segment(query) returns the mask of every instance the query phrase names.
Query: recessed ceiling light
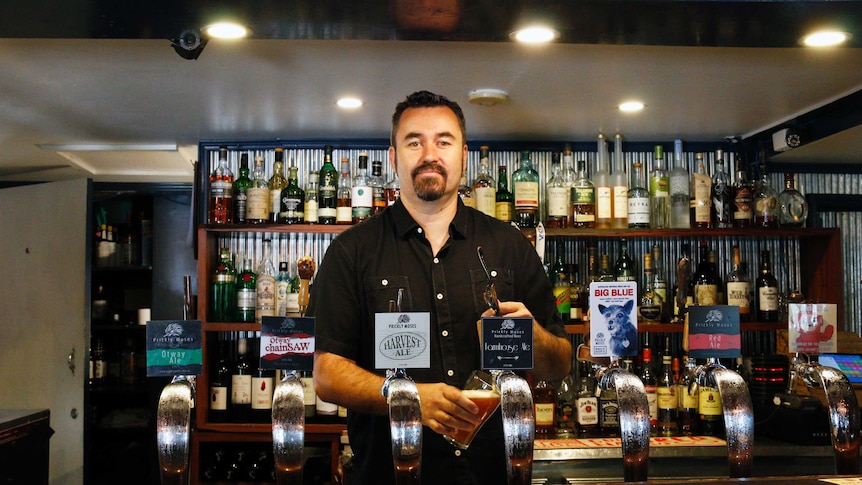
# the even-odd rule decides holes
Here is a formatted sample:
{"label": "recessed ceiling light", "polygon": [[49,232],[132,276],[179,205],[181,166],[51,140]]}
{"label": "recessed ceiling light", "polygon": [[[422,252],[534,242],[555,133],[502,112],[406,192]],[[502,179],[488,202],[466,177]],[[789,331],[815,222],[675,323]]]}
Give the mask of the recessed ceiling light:
{"label": "recessed ceiling light", "polygon": [[621,103],[618,107],[618,109],[623,112],[635,112],[643,110],[645,106],[643,102],[637,101],[628,101]]}
{"label": "recessed ceiling light", "polygon": [[353,97],[344,97],[337,100],[336,104],[341,108],[348,109],[356,109],[363,106],[364,102],[361,99]]}
{"label": "recessed ceiling light", "polygon": [[248,37],[251,33],[250,29],[240,24],[232,22],[217,22],[204,27],[203,31],[211,38],[222,39],[238,39]]}
{"label": "recessed ceiling light", "polygon": [[493,106],[498,104],[507,102],[509,99],[509,94],[505,91],[497,89],[489,89],[485,88],[475,90],[468,93],[468,99],[470,103],[485,106]]}
{"label": "recessed ceiling light", "polygon": [[510,38],[511,38],[519,42],[532,44],[541,43],[546,43],[556,39],[560,36],[559,32],[548,27],[540,26],[532,26],[515,31],[510,34]]}
{"label": "recessed ceiling light", "polygon": [[800,42],[805,46],[814,47],[826,47],[839,45],[847,41],[851,36],[849,33],[840,31],[817,31],[803,37]]}

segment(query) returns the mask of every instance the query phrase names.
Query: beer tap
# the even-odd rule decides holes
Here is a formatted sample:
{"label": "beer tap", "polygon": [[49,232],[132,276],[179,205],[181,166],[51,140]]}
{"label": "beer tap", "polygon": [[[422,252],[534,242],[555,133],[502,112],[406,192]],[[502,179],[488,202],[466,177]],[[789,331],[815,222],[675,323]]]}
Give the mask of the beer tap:
{"label": "beer tap", "polygon": [[693,394],[697,392],[700,385],[707,385],[717,389],[721,402],[724,418],[728,456],[728,462],[731,478],[741,478],[750,477],[752,473],[752,449],[754,437],[754,423],[751,400],[747,385],[742,377],[734,371],[726,368],[714,357],[709,357],[705,365],[699,366],[695,371],[695,378],[690,385],[689,392]]}
{"label": "beer tap", "polygon": [[811,362],[805,354],[796,353],[791,366],[791,393],[794,388],[797,377],[801,379],[809,389],[823,389],[828,406],[832,442],[835,453],[836,474],[859,474],[860,421],[858,403],[854,389],[845,375],[837,369],[821,365],[817,362]]}
{"label": "beer tap", "polygon": [[512,485],[527,485],[531,483],[535,427],[535,415],[534,404],[530,386],[526,380],[511,371],[493,371],[501,396],[500,402],[502,417],[507,467],[507,484]]}
{"label": "beer tap", "polygon": [[174,376],[170,384],[164,387],[159,398],[156,421],[158,454],[160,474],[161,485],[189,485],[189,439],[191,423],[191,404],[195,391],[195,376]]}
{"label": "beer tap", "polygon": [[273,452],[277,485],[302,485],[302,458],[304,446],[304,427],[305,423],[303,389],[299,376],[295,370],[284,372],[281,380],[274,390],[272,408],[272,424]]}

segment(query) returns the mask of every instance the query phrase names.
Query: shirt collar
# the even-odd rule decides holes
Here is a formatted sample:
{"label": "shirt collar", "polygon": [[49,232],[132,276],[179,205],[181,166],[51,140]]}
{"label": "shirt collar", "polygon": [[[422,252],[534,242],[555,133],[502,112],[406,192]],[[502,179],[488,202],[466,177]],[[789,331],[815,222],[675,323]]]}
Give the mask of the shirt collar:
{"label": "shirt collar", "polygon": [[[419,225],[411,216],[399,198],[388,210],[391,211],[397,234],[402,237],[406,237],[410,233],[415,233]],[[458,204],[455,217],[450,224],[450,234],[454,237],[462,239],[466,237],[469,217],[468,210],[459,197],[457,204]]]}

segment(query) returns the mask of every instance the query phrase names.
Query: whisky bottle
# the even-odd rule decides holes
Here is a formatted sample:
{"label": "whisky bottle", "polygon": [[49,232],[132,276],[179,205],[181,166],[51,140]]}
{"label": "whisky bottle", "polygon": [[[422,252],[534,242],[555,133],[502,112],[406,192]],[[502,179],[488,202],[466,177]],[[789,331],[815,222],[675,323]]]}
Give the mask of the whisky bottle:
{"label": "whisky bottle", "polygon": [[564,438],[573,437],[576,433],[576,410],[575,406],[576,394],[575,382],[571,373],[568,373],[561,381],[556,390],[555,397],[555,430],[557,438]]}
{"label": "whisky bottle", "polygon": [[764,322],[777,322],[779,318],[779,296],[777,280],[771,271],[770,252],[765,250],[761,252],[760,272],[756,280],[757,310],[757,321]]}
{"label": "whisky bottle", "polygon": [[251,366],[249,362],[248,351],[248,343],[244,332],[240,332],[240,336],[237,340],[237,357],[232,368],[231,375],[231,398],[229,408],[230,421],[236,423],[245,423],[250,421],[251,401]]}
{"label": "whisky bottle", "polygon": [[498,168],[498,185],[496,195],[495,217],[500,220],[506,222],[511,222],[514,215],[514,197],[508,189],[508,182],[507,167],[501,164]]}
{"label": "whisky bottle", "polygon": [[370,185],[368,174],[368,155],[364,152],[359,154],[358,169],[351,188],[350,202],[351,212],[351,220],[352,224],[357,224],[366,220],[370,217],[372,212],[374,203],[373,196],[373,191]]}
{"label": "whisky bottle", "polygon": [[729,177],[724,168],[724,155],[723,150],[717,149],[715,155],[715,171],[712,181],[712,202],[711,206],[712,216],[712,225],[716,228],[729,228],[733,226],[733,217],[732,213],[733,197],[733,192]]}
{"label": "whisky bottle", "polygon": [[372,215],[380,214],[387,207],[387,203],[385,193],[385,184],[382,175],[382,161],[378,160],[372,161],[372,173],[368,180],[372,191],[373,200]]}
{"label": "whisky bottle", "polygon": [[209,177],[209,201],[208,222],[212,224],[228,224],[233,222],[233,200],[232,196],[234,177],[227,160],[227,147],[220,147],[218,151],[218,161],[216,166]]}
{"label": "whisky bottle", "polygon": [[677,383],[677,393],[679,401],[678,413],[679,427],[679,434],[683,436],[690,436],[700,434],[700,429],[698,409],[698,396],[697,392],[691,392],[692,388],[691,383],[694,381],[696,370],[695,358],[687,357],[684,368]]}
{"label": "whisky bottle", "polygon": [[635,264],[631,257],[629,256],[627,240],[623,237],[620,241],[620,250],[619,255],[615,263],[614,272],[615,281],[636,281],[636,271]]}
{"label": "whisky bottle", "polygon": [[320,223],[326,225],[332,225],[336,224],[337,208],[337,192],[339,184],[339,176],[333,164],[332,157],[333,147],[327,144],[324,148],[324,158],[322,166],[319,172],[319,195],[318,214]]}
{"label": "whisky bottle", "polygon": [[666,437],[675,436],[678,431],[678,409],[679,403],[676,385],[672,369],[672,356],[666,353],[662,358],[661,370],[658,377],[657,391],[658,435]]}
{"label": "whisky bottle", "polygon": [[484,145],[480,147],[480,158],[478,172],[472,187],[473,196],[476,203],[476,209],[492,217],[496,217],[496,187],[494,179],[490,176],[490,164],[489,147]]}
{"label": "whisky bottle", "polygon": [[673,318],[673,322],[680,323],[684,322],[685,315],[687,308],[693,304],[693,293],[690,246],[687,242],[681,245],[681,255],[678,261],[676,269],[676,284],[673,290],[673,310],[672,314]]}
{"label": "whisky bottle", "polygon": [[750,283],[745,265],[741,261],[739,246],[732,246],[732,269],[727,279],[726,292],[727,304],[733,306],[739,307],[739,317],[741,322],[747,322],[751,320]]}
{"label": "whisky bottle", "polygon": [[612,214],[611,227],[618,229],[622,229],[628,227],[628,182],[625,170],[625,163],[623,158],[622,145],[622,135],[616,134],[614,138],[614,156],[612,169],[610,180],[612,191]]}
{"label": "whisky bottle", "polygon": [[555,403],[555,392],[554,388],[548,381],[539,380],[533,389],[535,424],[535,432],[536,436],[549,437],[554,431]]}
{"label": "whisky bottle", "polygon": [[748,179],[746,171],[740,167],[737,171],[737,180],[733,190],[733,226],[737,228],[747,228],[752,226],[753,222],[753,188]]}
{"label": "whisky bottle", "polygon": [[392,177],[386,184],[384,190],[387,206],[392,206],[400,196],[400,184],[397,172],[393,172]]}
{"label": "whisky bottle", "polygon": [[349,174],[349,159],[344,156],[341,160],[341,171],[338,183],[336,209],[335,224],[342,225],[349,225],[353,223],[352,206],[352,185]]}
{"label": "whisky bottle", "polygon": [[662,303],[660,321],[667,321],[668,317],[671,313],[671,303],[668,298],[668,289],[667,280],[661,262],[661,251],[658,244],[654,244],[651,253],[652,259],[653,281],[653,289],[660,299]]}
{"label": "whisky bottle", "polygon": [[262,256],[257,268],[255,321],[260,325],[262,317],[267,316],[275,316],[276,296],[276,270],[271,258],[272,248],[272,241],[269,239],[264,239],[262,245]]}
{"label": "whisky bottle", "polygon": [[709,262],[709,249],[707,241],[701,241],[699,245],[699,261],[693,278],[694,292],[694,303],[699,306],[713,306],[720,304],[718,296],[719,279],[713,268]]}
{"label": "whisky bottle", "polygon": [[319,221],[319,190],[318,192],[319,175],[318,171],[312,170],[309,174],[307,186],[305,193],[304,216],[304,222],[307,224],[317,224]]}
{"label": "whisky bottle", "polygon": [[594,183],[587,177],[586,166],[586,162],[582,160],[577,161],[578,171],[577,177],[571,190],[571,201],[572,207],[570,217],[570,223],[572,228],[592,228],[596,226],[596,193]]}
{"label": "whisky bottle", "polygon": [[803,194],[795,188],[794,181],[794,174],[790,173],[784,173],[784,181],[785,189],[778,195],[779,207],[779,222],[781,226],[788,227],[801,227],[805,224],[808,213],[808,204]]}
{"label": "whisky bottle", "polygon": [[255,224],[259,224],[268,222],[270,202],[270,193],[267,181],[265,177],[264,158],[259,155],[255,157],[255,166],[252,175],[252,179],[250,184],[246,191],[246,219],[248,223]]}
{"label": "whisky bottle", "polygon": [[561,315],[565,323],[569,322],[571,310],[571,300],[568,267],[564,260],[564,245],[561,239],[558,238],[555,245],[556,251],[554,262],[550,272],[553,293],[555,297],[557,310]]}
{"label": "whisky bottle", "polygon": [[605,437],[616,437],[620,436],[620,426],[619,407],[615,388],[610,386],[606,389],[602,389],[598,395],[600,416],[599,415],[600,431],[601,435]]}
{"label": "whisky bottle", "polygon": [[595,188],[595,196],[596,228],[610,228],[613,214],[613,199],[607,146],[604,134],[598,134],[597,139],[597,153],[596,170],[592,177],[592,181]]}
{"label": "whisky bottle", "polygon": [[690,214],[690,205],[691,201],[689,172],[686,166],[683,155],[682,142],[679,138],[674,141],[674,156],[673,167],[669,174],[670,212],[670,228],[686,229],[691,227]]}
{"label": "whisky bottle", "polygon": [[241,270],[237,276],[236,291],[236,297],[237,301],[236,308],[236,321],[241,322],[255,322],[256,294],[256,275],[253,270],[252,266],[252,262],[250,258],[243,258]]}
{"label": "whisky bottle", "polygon": [[[713,376],[709,373],[704,372],[698,375],[698,412],[700,428],[700,434],[704,436],[723,436],[724,420],[722,406],[716,383]],[[708,361],[714,363],[718,360],[714,358],[709,358]]]}
{"label": "whisky bottle", "polygon": [[210,293],[210,311],[209,320],[215,322],[232,322],[236,315],[236,271],[231,258],[231,254],[229,248],[221,248],[219,261],[216,265],[212,278]]}
{"label": "whisky bottle", "polygon": [[288,184],[281,192],[278,222],[288,224],[300,224],[304,222],[305,205],[305,192],[299,187],[298,178],[298,171],[297,167],[293,165],[289,167]]}
{"label": "whisky bottle", "polygon": [[691,221],[692,227],[700,229],[710,228],[712,225],[712,181],[706,172],[703,157],[703,153],[698,152],[696,155],[696,172],[692,175],[691,184]]}
{"label": "whisky bottle", "polygon": [[246,223],[247,198],[247,190],[251,183],[249,175],[248,153],[242,153],[240,162],[239,175],[233,183],[233,195],[234,207],[233,212],[234,218],[234,222],[238,224],[242,224]]}
{"label": "whisky bottle", "polygon": [[577,428],[578,436],[582,438],[598,436],[599,428],[599,401],[596,395],[597,385],[593,372],[591,364],[585,361],[580,361],[580,376],[578,381],[576,401],[576,410]]}
{"label": "whisky bottle", "polygon": [[761,162],[760,166],[761,178],[752,196],[754,208],[754,216],[753,218],[755,227],[771,229],[779,227],[779,208],[778,195],[772,187],[769,181],[765,163],[765,155],[761,154]]}
{"label": "whisky bottle", "polygon": [[663,301],[654,288],[654,278],[652,264],[652,254],[643,254],[643,276],[644,286],[639,301],[638,309],[639,319],[642,323],[661,323]]}
{"label": "whisky bottle", "polygon": [[628,192],[628,208],[627,219],[629,228],[637,228],[648,229],[650,226],[650,195],[645,186],[643,166],[641,162],[637,161],[632,163],[631,183],[631,187]]}
{"label": "whisky bottle", "polygon": [[282,190],[287,187],[287,180],[284,175],[284,163],[283,158],[284,156],[282,148],[275,148],[275,159],[273,165],[273,172],[268,182],[270,193],[269,222],[278,222],[281,209],[281,202]]}
{"label": "whisky bottle", "polygon": [[476,208],[476,201],[474,197],[472,187],[468,183],[467,175],[465,171],[461,176],[458,189],[459,198],[466,207]]}
{"label": "whisky bottle", "polygon": [[649,412],[650,427],[651,429],[650,434],[654,436],[657,434],[658,426],[658,419],[657,394],[658,380],[655,375],[652,368],[652,349],[645,346],[642,350],[642,368],[639,376],[643,384],[646,393]]}
{"label": "whisky bottle", "polygon": [[599,265],[597,281],[608,282],[617,281],[614,273],[611,269],[609,255],[604,253],[599,256]]}
{"label": "whisky bottle", "polygon": [[580,282],[579,266],[576,264],[571,264],[568,271],[569,277],[570,311],[569,322],[577,324],[583,323],[586,314],[589,289]]}
{"label": "whisky bottle", "polygon": [[654,149],[654,168],[650,175],[649,185],[650,201],[650,227],[654,229],[661,229],[669,227],[670,199],[670,186],[669,177],[664,160],[663,149],[662,145],[656,145]]}
{"label": "whisky bottle", "polygon": [[515,215],[515,222],[522,229],[535,228],[539,221],[539,175],[533,167],[530,151],[523,150],[520,157],[519,168],[512,175],[512,182],[514,195]]}
{"label": "whisky bottle", "polygon": [[570,187],[567,186],[562,176],[560,160],[558,153],[552,154],[551,175],[546,186],[547,216],[545,226],[549,228],[566,228],[568,225],[568,218],[570,206]]}

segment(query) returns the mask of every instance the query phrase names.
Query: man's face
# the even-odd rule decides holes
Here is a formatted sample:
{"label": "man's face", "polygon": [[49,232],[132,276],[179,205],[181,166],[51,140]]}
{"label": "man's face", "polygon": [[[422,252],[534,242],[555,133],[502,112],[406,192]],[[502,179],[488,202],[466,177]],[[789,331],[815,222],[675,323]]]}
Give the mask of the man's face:
{"label": "man's face", "polygon": [[467,148],[463,139],[456,115],[448,107],[431,107],[427,108],[409,108],[403,112],[395,137],[395,146],[389,149],[390,164],[397,172],[402,185],[402,196],[410,196],[409,191],[423,201],[434,201],[448,194],[457,193],[461,175],[465,167]]}

